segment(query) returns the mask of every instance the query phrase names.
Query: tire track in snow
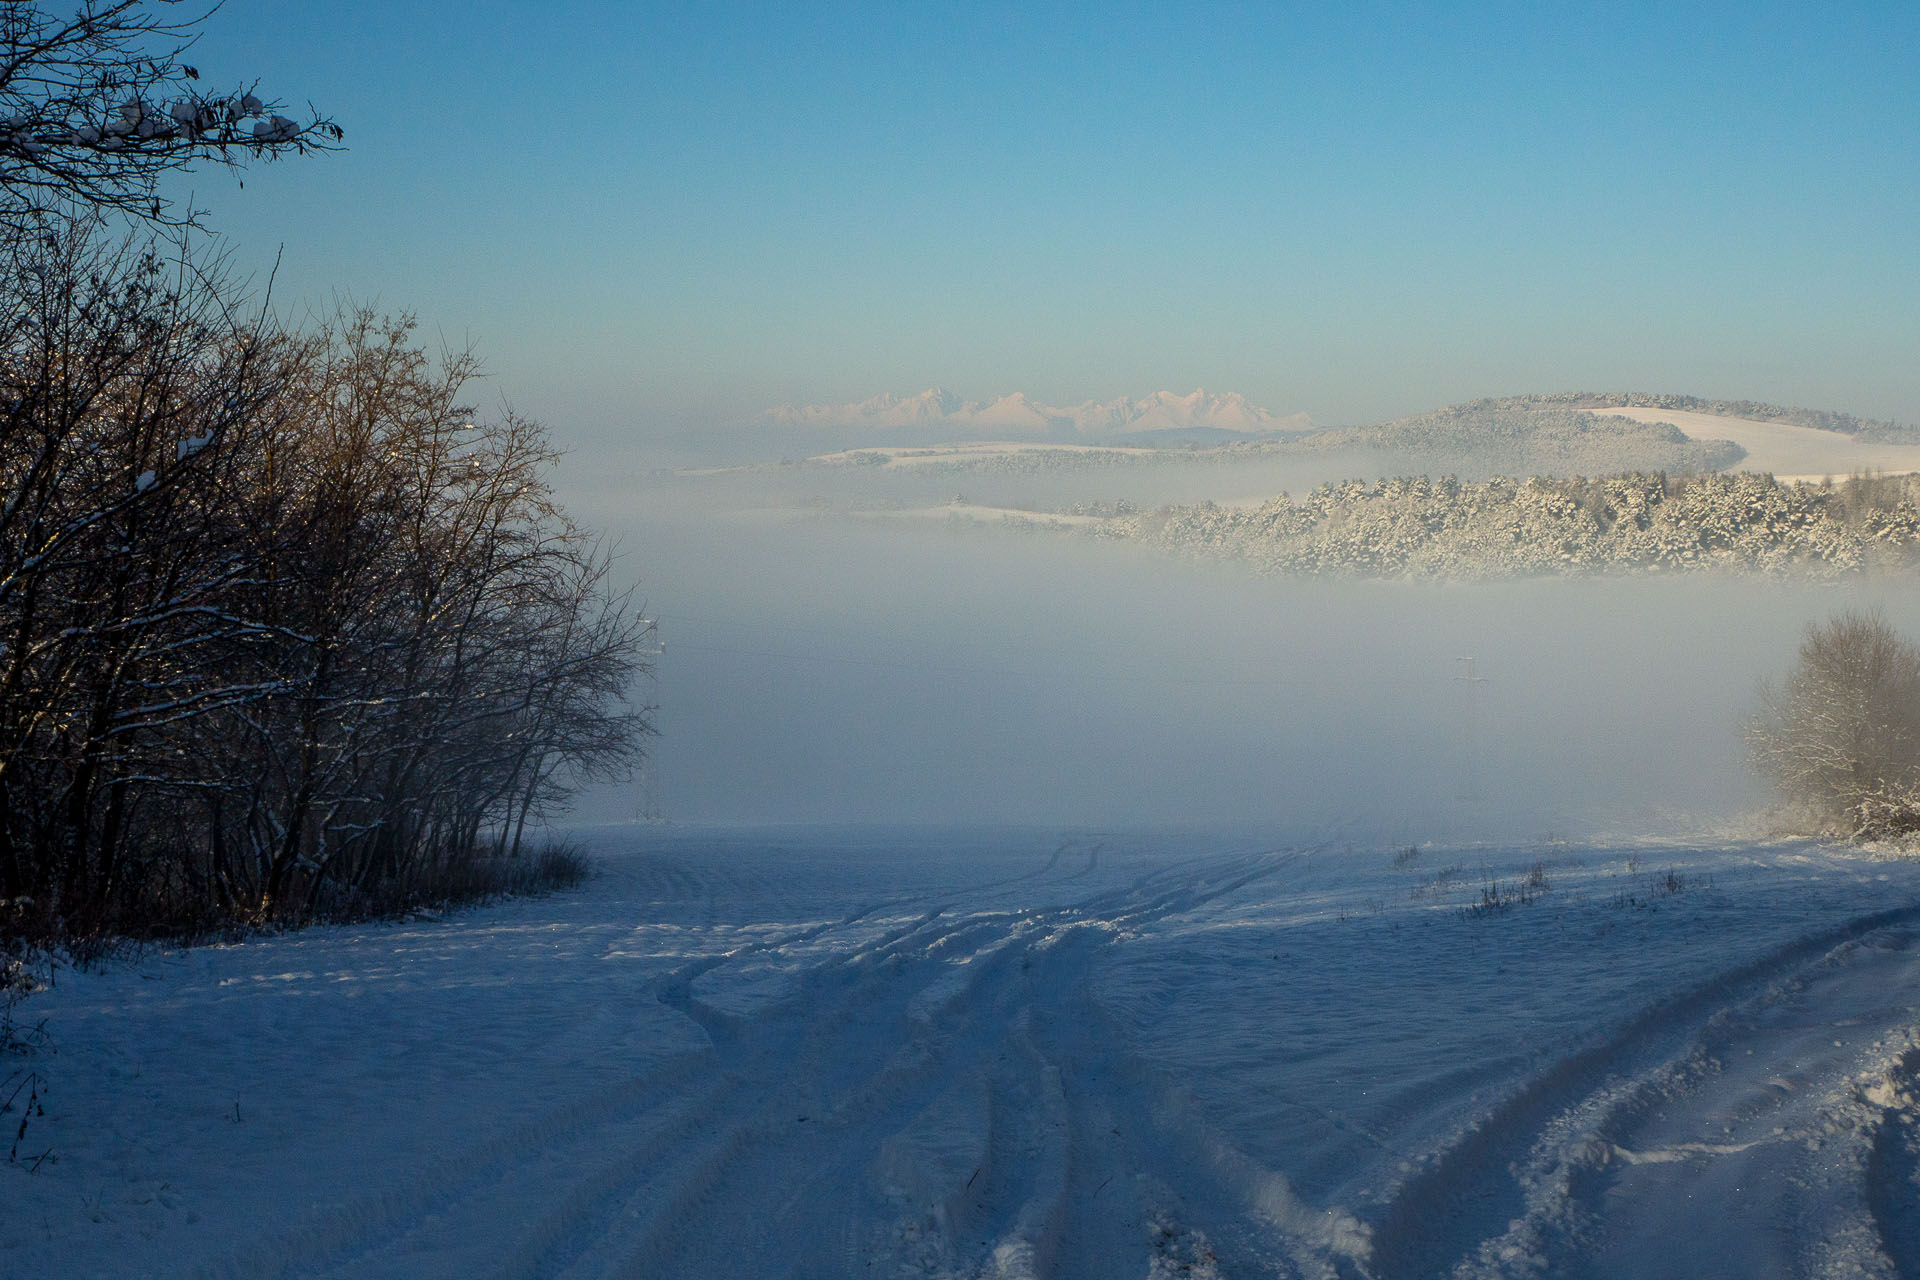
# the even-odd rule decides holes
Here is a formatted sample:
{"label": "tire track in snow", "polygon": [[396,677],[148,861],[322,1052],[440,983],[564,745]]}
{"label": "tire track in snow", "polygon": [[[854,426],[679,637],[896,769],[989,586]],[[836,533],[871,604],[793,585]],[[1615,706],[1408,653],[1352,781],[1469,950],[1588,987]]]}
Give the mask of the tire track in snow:
{"label": "tire track in snow", "polygon": [[[671,1255],[671,1241],[703,1219],[715,1218],[714,1197],[739,1164],[778,1153],[783,1169],[835,1167],[837,1148],[848,1144],[839,1114],[859,1098],[832,1099],[825,1087],[808,1093],[792,1065],[825,1057],[817,1042],[845,1043],[836,1036],[853,1014],[885,998],[884,987],[898,985],[885,961],[907,941],[923,934],[933,943],[979,927],[965,920],[942,923],[938,910],[869,940],[847,955],[830,957],[802,971],[799,992],[750,1017],[709,1009],[691,992],[691,978],[662,984],[661,1000],[680,1007],[710,1032],[719,1084],[666,1142],[652,1142],[573,1186],[496,1275],[523,1276],[658,1274],[659,1259]],[[852,1093],[874,1097],[913,1090],[928,1078],[929,1065],[890,1047],[859,1073]],[[771,1182],[749,1198],[758,1206],[716,1237],[728,1247],[721,1268],[743,1266],[743,1222],[771,1223],[791,1214],[795,1201],[787,1187]]]}
{"label": "tire track in snow", "polygon": [[1884,1251],[1899,1280],[1920,1280],[1920,1046],[1902,1053],[1887,1072],[1885,1100],[1874,1135],[1866,1171],[1868,1204]]}
{"label": "tire track in snow", "polygon": [[[1112,1157],[1090,1155],[1102,1116],[1139,1103],[1094,1093],[1067,1104],[1061,1063],[1041,1049],[1033,1020],[1081,1016],[1080,1007],[1037,992],[1075,985],[1115,937],[1231,892],[1285,867],[1292,856],[1261,850],[1168,864],[1065,905],[1039,909],[957,910],[971,895],[923,896],[913,918],[883,927],[845,951],[795,961],[788,993],[738,1012],[704,1003],[702,989],[738,965],[817,944],[912,900],[884,903],[685,963],[653,983],[654,997],[706,1027],[712,1048],[538,1113],[431,1161],[405,1180],[311,1214],[295,1228],[217,1260],[209,1275],[294,1277],[408,1275],[423,1257],[454,1256],[468,1239],[498,1238],[500,1222],[518,1223],[516,1243],[491,1257],[493,1275],[566,1277],[675,1274],[828,1274],[866,1271],[869,1257],[891,1257],[902,1274],[1038,1274],[1062,1260],[1062,1232],[1084,1240],[1089,1177],[1103,1159],[1132,1184],[1153,1164],[1163,1185],[1180,1181],[1146,1139]],[[875,1156],[953,1098],[967,1100],[933,1128],[957,1130],[979,1150],[971,1168],[931,1188],[932,1211],[874,1187]],[[1140,1271],[1149,1253],[1138,1197],[1129,1206]],[[1092,873],[1102,846],[1094,841],[1066,881]],[[1067,844],[1038,873],[1059,869]]]}
{"label": "tire track in snow", "polygon": [[1088,983],[1085,967],[1069,966],[1034,983],[1040,996],[1033,1017],[1037,1043],[1060,1076],[1066,1113],[1067,1175],[1056,1275],[1094,1280],[1138,1274],[1333,1276],[1331,1258],[1359,1239],[1350,1220],[1300,1206],[1285,1178],[1253,1161],[1206,1119],[1197,1103],[1130,1048],[1118,1023],[1101,1008]]}
{"label": "tire track in snow", "polygon": [[[572,1152],[579,1158],[551,1175],[559,1183],[606,1184],[660,1155],[682,1129],[683,1088],[696,1093],[712,1072],[712,1054],[681,1055],[621,1083],[553,1107],[428,1164],[405,1181],[308,1214],[302,1222],[269,1240],[238,1249],[201,1267],[208,1277],[311,1277],[359,1274],[420,1232],[422,1224],[492,1193],[510,1201],[512,1188],[531,1160]],[[836,920],[791,931],[689,962],[654,983],[667,1002],[701,974],[744,956],[768,953],[814,941],[867,918],[882,907],[870,904]],[[624,1159],[609,1167],[593,1149],[606,1134],[637,1128]],[[565,1210],[539,1218],[533,1234],[552,1234],[554,1221],[570,1220]],[[724,1110],[725,1102],[710,1096],[702,1115]],[[911,931],[910,926],[882,936],[881,942]],[[403,1264],[394,1274],[409,1274]]]}
{"label": "tire track in snow", "polygon": [[1607,1119],[1630,1113],[1649,1096],[1673,1084],[1707,1027],[1822,961],[1838,947],[1920,919],[1920,904],[1865,915],[1802,937],[1643,1012],[1603,1041],[1565,1057],[1531,1079],[1402,1184],[1371,1227],[1371,1258],[1355,1272],[1379,1280],[1406,1280],[1447,1275],[1492,1275],[1537,1270],[1539,1250],[1572,1241],[1566,1205],[1553,1203],[1577,1195],[1585,1172],[1604,1163],[1609,1154],[1594,1144],[1596,1129]]}
{"label": "tire track in snow", "polygon": [[[881,1212],[867,1186],[867,1167],[889,1137],[903,1129],[937,1097],[984,1068],[975,999],[955,999],[959,1016],[948,1026],[936,1026],[912,1016],[913,983],[902,982],[901,966],[881,959],[862,973],[821,975],[787,1015],[801,1024],[793,1035],[781,1036],[763,1021],[755,1027],[736,1069],[767,1097],[755,1124],[765,1140],[731,1149],[715,1162],[708,1184],[692,1190],[625,1248],[625,1262],[606,1274],[786,1274],[797,1258],[829,1253],[848,1216],[873,1218]],[[1017,965],[1019,948],[1000,948],[986,959],[975,986],[996,982],[996,972]]]}
{"label": "tire track in snow", "polygon": [[[1059,1069],[1034,1043],[1036,972],[1081,971],[1119,932],[1201,903],[1278,869],[1272,856],[1257,855],[1151,873],[1127,887],[1067,907],[973,918],[930,915],[885,940],[813,967],[790,1002],[728,1028],[735,1070],[774,1098],[815,1097],[824,1105],[804,1126],[771,1101],[749,1122],[754,1140],[725,1142],[664,1210],[633,1231],[614,1221],[605,1230],[624,1239],[612,1266],[556,1274],[832,1274],[823,1259],[851,1248],[865,1257],[849,1274],[886,1255],[900,1268],[916,1258],[964,1273],[1013,1276],[1052,1274],[1066,1207],[1068,1122]],[[983,1155],[963,1185],[935,1193],[939,1213],[902,1216],[871,1183],[875,1155],[927,1110],[971,1081],[992,1101],[977,1123],[985,1130]],[[915,1001],[949,965],[933,958],[943,943],[963,933],[984,958],[969,965],[966,988],[943,997],[945,1016],[915,1017]],[[592,1247],[596,1259],[608,1254],[604,1239]]]}
{"label": "tire track in snow", "polygon": [[[1001,1231],[973,1274],[1000,1276],[1050,1275],[1101,1280],[1164,1266],[1166,1274],[1213,1274],[1208,1268],[1227,1264],[1229,1274],[1316,1274],[1323,1270],[1318,1242],[1306,1240],[1262,1211],[1262,1200],[1285,1182],[1247,1161],[1223,1141],[1194,1140],[1194,1109],[1125,1046],[1123,1033],[1094,1000],[1089,983],[1099,957],[1123,931],[1199,906],[1291,864],[1294,855],[1260,854],[1216,862],[1206,880],[1156,874],[1098,900],[1099,913],[1080,908],[1022,950],[1019,990],[1002,991],[1011,1029],[1001,1063],[1023,1064],[1019,1080],[1002,1077],[996,1090],[994,1146],[1018,1145],[1015,1176],[1034,1184],[1019,1193],[996,1183],[982,1193],[983,1201],[1011,1198]],[[1027,1099],[1024,1112],[1014,1113],[1004,1102],[1009,1096]],[[1215,1205],[1240,1206],[1221,1220]],[[1306,1258],[1298,1271],[1279,1260]]]}
{"label": "tire track in snow", "polygon": [[681,1089],[697,1092],[708,1054],[681,1055],[614,1088],[550,1109],[534,1118],[503,1129],[452,1154],[433,1159],[401,1185],[380,1188],[345,1204],[321,1208],[293,1227],[204,1264],[195,1273],[212,1278],[256,1278],[363,1274],[369,1260],[399,1240],[405,1240],[420,1222],[508,1180],[524,1167],[528,1152],[555,1150],[590,1138],[639,1116],[686,1106]]}
{"label": "tire track in snow", "polygon": [[1885,998],[1920,987],[1920,965],[1909,930],[1895,926],[1842,944],[1753,997],[1714,1016],[1681,1056],[1614,1093],[1583,1120],[1587,1136],[1535,1157],[1547,1187],[1563,1187],[1564,1203],[1537,1196],[1548,1231],[1529,1225],[1508,1235],[1560,1245],[1561,1271],[1594,1276],[1649,1271],[1644,1240],[1663,1241],[1660,1268],[1698,1273],[1884,1274],[1888,1237],[1876,1211],[1874,1153],[1890,1122],[1912,1106],[1906,1067],[1917,1009]]}

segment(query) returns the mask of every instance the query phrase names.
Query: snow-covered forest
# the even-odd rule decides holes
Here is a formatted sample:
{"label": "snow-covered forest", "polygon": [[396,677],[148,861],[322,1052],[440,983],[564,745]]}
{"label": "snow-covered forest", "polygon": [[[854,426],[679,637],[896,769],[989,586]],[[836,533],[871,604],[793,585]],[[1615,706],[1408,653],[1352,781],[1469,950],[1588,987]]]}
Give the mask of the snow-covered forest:
{"label": "snow-covered forest", "polygon": [[1911,477],[1851,477],[1834,484],[1787,484],[1761,474],[1639,475],[1464,482],[1423,476],[1321,485],[1296,502],[1284,493],[1257,507],[1223,507],[1210,502],[1114,514],[1085,527],[1097,536],[1134,541],[1184,555],[1228,557],[1273,574],[1460,578],[1651,571],[1728,571],[1825,576],[1910,569],[1920,551],[1920,482]]}

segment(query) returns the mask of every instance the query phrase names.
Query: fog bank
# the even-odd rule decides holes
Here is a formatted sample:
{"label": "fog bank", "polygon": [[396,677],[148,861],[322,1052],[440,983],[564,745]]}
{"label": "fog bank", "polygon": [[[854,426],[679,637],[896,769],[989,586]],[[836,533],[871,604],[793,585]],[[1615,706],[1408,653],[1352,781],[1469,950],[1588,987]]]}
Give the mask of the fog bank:
{"label": "fog bank", "polygon": [[1785,667],[1806,624],[1845,604],[1880,604],[1903,629],[1920,630],[1920,605],[1872,582],[1840,587],[1703,576],[1462,584],[1260,580],[1238,566],[1178,562],[1090,539],[935,521],[865,520],[822,507],[779,509],[771,491],[743,503],[689,479],[659,476],[575,498],[582,515],[615,533],[665,645],[651,690],[660,731],[644,778],[585,797],[578,819],[614,822],[652,812],[673,821],[1121,823],[1358,822],[1369,834],[1406,841],[1673,832],[1752,819],[1766,798],[1746,770],[1739,732],[1757,678]]}

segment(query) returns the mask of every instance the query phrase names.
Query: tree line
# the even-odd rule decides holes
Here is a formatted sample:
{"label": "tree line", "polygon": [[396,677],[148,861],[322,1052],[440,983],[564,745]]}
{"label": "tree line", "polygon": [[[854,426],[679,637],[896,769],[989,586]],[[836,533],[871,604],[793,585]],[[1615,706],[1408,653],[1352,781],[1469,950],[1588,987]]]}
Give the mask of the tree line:
{"label": "tree line", "polygon": [[203,271],[82,222],[0,248],[0,895],[15,919],[115,930],[308,916],[400,901],[521,848],[526,825],[552,810],[579,778],[618,771],[634,760],[646,719],[623,700],[643,661],[648,626],[610,584],[607,552],[557,506],[546,476],[555,451],[544,429],[512,413],[478,417],[463,398],[477,370],[470,354],[431,357],[415,340],[412,321],[353,308],[303,332],[240,316],[226,291]]}
{"label": "tree line", "polygon": [[1180,554],[1243,559],[1267,574],[1309,576],[1478,578],[1558,574],[1726,571],[1834,576],[1872,570],[1905,571],[1920,555],[1920,476],[1859,476],[1820,485],[1786,484],[1760,473],[1677,475],[1634,473],[1595,477],[1497,479],[1480,483],[1422,476],[1322,485],[1296,501],[1284,493],[1256,508],[1224,508],[1208,502],[1110,518],[1090,528],[1095,536],[1136,541]]}
{"label": "tree line", "polygon": [[28,0],[0,0],[0,937],[166,931],[357,912],[485,890],[575,784],[628,767],[649,724],[625,699],[643,665],[649,626],[611,584],[607,551],[557,506],[547,476],[555,451],[544,429],[510,412],[478,417],[465,399],[478,367],[470,353],[428,354],[409,319],[349,307],[307,328],[284,327],[240,297],[191,240],[202,214],[169,200],[165,177],[209,163],[234,168],[338,147],[343,131],[318,111],[296,121],[248,85],[211,91],[187,59],[204,15],[181,18],[166,0],[89,0],[58,14]]}

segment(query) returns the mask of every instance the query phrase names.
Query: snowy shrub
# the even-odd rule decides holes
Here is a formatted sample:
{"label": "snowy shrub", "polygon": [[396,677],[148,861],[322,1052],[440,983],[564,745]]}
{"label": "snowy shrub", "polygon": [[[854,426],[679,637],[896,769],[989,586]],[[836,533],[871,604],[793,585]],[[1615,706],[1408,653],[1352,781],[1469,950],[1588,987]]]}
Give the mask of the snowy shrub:
{"label": "snowy shrub", "polygon": [[331,917],[396,916],[412,913],[433,913],[443,909],[509,897],[535,896],[577,887],[591,877],[592,865],[574,846],[557,841],[528,856],[505,856],[499,853],[441,858],[420,864],[407,877],[387,879],[367,891],[323,899],[320,905]]}
{"label": "snowy shrub", "polygon": [[32,1052],[46,1043],[44,1027],[25,1029],[16,1021],[15,1011],[18,1004],[38,986],[28,962],[26,950],[18,944],[10,944],[0,949],[0,1057]]}
{"label": "snowy shrub", "polygon": [[[44,1117],[43,1095],[46,1082],[37,1069],[17,1063],[52,1048],[44,1022],[27,1026],[16,1018],[16,1006],[38,985],[28,962],[26,950],[16,942],[0,945],[0,1125],[5,1125],[9,1142],[8,1163],[19,1163],[34,1120]],[[35,1172],[51,1153],[44,1153],[37,1157],[29,1155],[26,1161]]]}
{"label": "snowy shrub", "polygon": [[1793,666],[1782,681],[1762,684],[1759,709],[1749,722],[1747,735],[1752,765],[1775,785],[1784,799],[1823,832],[1862,841],[1920,833],[1920,648],[1898,636],[1879,614],[1847,611],[1809,628]]}

